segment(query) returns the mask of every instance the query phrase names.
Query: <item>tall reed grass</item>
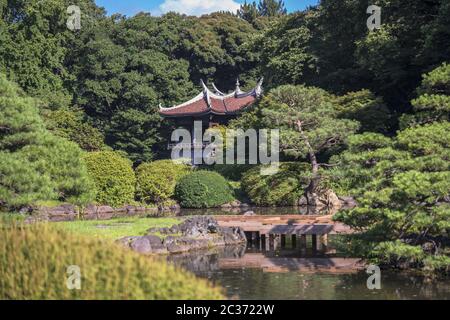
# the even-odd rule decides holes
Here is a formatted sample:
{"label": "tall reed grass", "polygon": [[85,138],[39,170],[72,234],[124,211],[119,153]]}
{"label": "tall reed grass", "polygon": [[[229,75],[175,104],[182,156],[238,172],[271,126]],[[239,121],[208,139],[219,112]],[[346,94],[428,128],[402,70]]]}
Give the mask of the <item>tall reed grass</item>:
{"label": "tall reed grass", "polygon": [[[20,223],[2,222],[0,226],[0,299],[159,299],[218,299],[223,298],[221,290],[191,274],[155,259],[148,258],[127,250],[115,244],[100,240],[72,234],[48,224],[24,225]],[[81,289],[68,289],[67,284],[68,278],[72,275],[67,273],[67,268],[72,265],[79,266],[81,275]]]}

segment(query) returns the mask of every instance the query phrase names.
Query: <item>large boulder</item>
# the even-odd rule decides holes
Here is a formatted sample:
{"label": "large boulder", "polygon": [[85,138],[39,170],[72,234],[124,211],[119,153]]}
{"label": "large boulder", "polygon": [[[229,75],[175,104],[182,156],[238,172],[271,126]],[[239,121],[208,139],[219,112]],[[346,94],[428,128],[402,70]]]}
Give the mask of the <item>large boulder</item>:
{"label": "large boulder", "polygon": [[[242,229],[238,228],[224,227],[220,227],[215,219],[210,216],[196,216],[188,218],[180,224],[167,228],[152,228],[147,230],[148,234],[141,237],[126,237],[118,240],[118,242],[138,252],[146,254],[151,253],[181,253],[193,250],[209,248],[211,245],[216,246],[220,246],[243,243],[247,240]],[[156,233],[164,235],[164,240],[154,235]]]}

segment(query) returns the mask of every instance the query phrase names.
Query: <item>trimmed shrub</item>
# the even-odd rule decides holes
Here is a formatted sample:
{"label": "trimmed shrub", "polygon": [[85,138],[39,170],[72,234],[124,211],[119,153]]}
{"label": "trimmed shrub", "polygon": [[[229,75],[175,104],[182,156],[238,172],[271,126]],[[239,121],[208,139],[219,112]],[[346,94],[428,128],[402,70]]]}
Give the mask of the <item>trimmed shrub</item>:
{"label": "trimmed shrub", "polygon": [[273,175],[261,175],[260,171],[261,167],[256,167],[246,172],[243,176],[241,183],[241,187],[254,204],[262,206],[287,206],[296,205],[299,199],[303,194],[309,182],[310,169],[310,165],[306,163],[285,162],[280,164],[279,171]]}
{"label": "trimmed shrub", "polygon": [[161,160],[142,164],[136,169],[136,195],[138,200],[148,203],[162,203],[168,200],[174,196],[174,193],[176,184],[180,178],[189,173],[190,169],[189,165],[175,163],[171,160]]}
{"label": "trimmed shrub", "polygon": [[[14,300],[19,299],[121,299],[177,300],[192,299],[223,299],[220,289],[213,287],[207,282],[162,261],[149,258],[111,243],[66,232],[55,226],[39,224],[28,226],[11,225],[3,225],[0,235],[0,255],[4,258],[0,259],[0,299]],[[78,266],[81,276],[81,290],[68,290],[67,285],[68,278],[71,274],[69,266]]]}
{"label": "trimmed shrub", "polygon": [[175,190],[175,195],[181,206],[188,208],[205,208],[216,207],[234,200],[232,189],[225,178],[219,174],[215,172],[201,170],[189,174],[181,178],[177,184]]}
{"label": "trimmed shrub", "polygon": [[121,156],[117,152],[107,151],[87,153],[84,156],[84,160],[87,166],[89,174],[93,179],[95,183],[97,194],[97,202],[101,204],[106,204],[114,207],[118,207],[127,204],[132,203],[134,199],[135,186],[136,180],[131,161]]}

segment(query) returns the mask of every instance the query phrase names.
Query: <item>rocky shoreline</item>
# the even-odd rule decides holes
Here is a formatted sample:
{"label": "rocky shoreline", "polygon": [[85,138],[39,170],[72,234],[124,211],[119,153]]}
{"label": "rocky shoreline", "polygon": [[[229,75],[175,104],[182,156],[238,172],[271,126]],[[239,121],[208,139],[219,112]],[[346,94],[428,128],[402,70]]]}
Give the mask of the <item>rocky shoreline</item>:
{"label": "rocky shoreline", "polygon": [[25,210],[21,210],[21,213],[25,213],[30,215],[25,219],[25,223],[31,223],[41,221],[59,222],[62,221],[73,221],[81,218],[85,220],[106,220],[118,217],[141,215],[145,214],[157,217],[159,216],[163,216],[168,213],[177,213],[181,208],[177,205],[160,208],[129,205],[118,208],[114,208],[106,205],[89,205],[83,209],[71,204],[65,204],[55,207],[45,207],[29,208]]}
{"label": "rocky shoreline", "polygon": [[210,216],[196,216],[185,219],[181,224],[175,225],[169,228],[152,228],[147,231],[147,235],[143,236],[133,236],[121,238],[117,242],[124,246],[142,254],[155,254],[182,253],[194,250],[203,249],[219,246],[234,245],[246,242],[246,237],[242,229],[237,227],[220,227],[215,219]]}

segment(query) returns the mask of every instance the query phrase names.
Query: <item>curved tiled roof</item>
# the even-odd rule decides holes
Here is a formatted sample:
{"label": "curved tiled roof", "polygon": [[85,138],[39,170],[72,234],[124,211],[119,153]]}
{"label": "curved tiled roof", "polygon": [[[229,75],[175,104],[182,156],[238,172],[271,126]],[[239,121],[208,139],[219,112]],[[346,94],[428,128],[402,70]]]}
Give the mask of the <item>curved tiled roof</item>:
{"label": "curved tiled roof", "polygon": [[262,94],[262,83],[263,79],[261,79],[253,90],[246,93],[242,92],[239,87],[239,80],[236,84],[236,90],[229,94],[225,94],[218,90],[214,84],[213,86],[215,93],[211,92],[204,83],[203,80],[201,83],[204,91],[202,92],[192,99],[182,104],[173,107],[167,108],[160,106],[160,111],[161,116],[170,117],[199,116],[208,114],[225,115],[233,115],[254,103]]}

